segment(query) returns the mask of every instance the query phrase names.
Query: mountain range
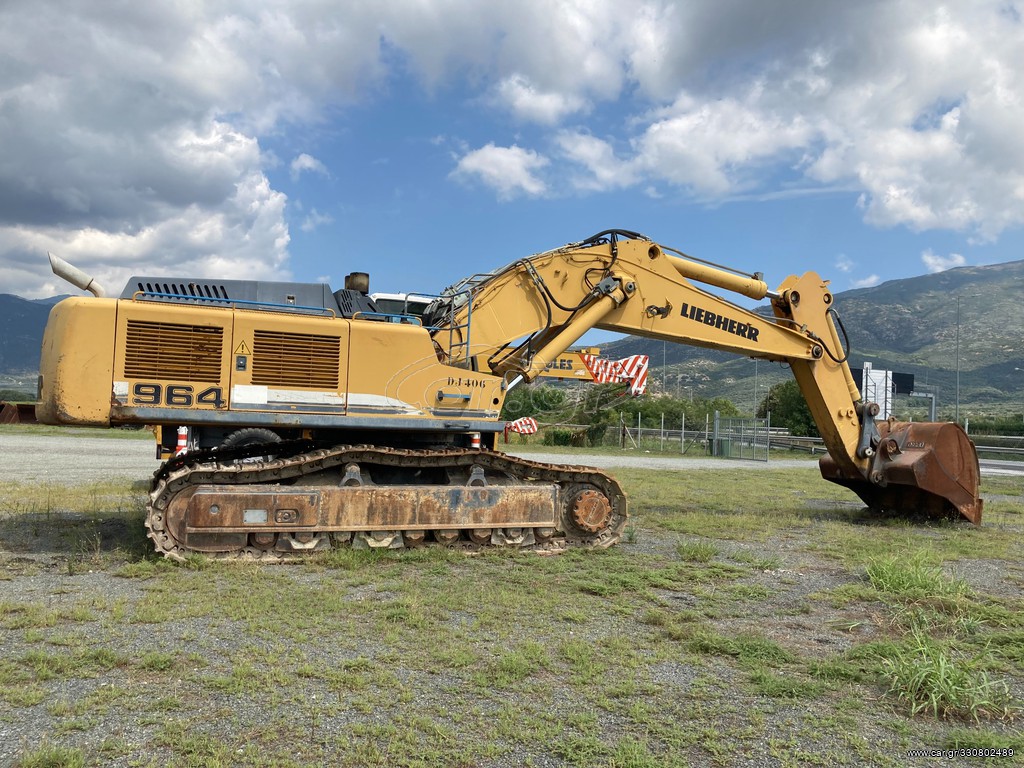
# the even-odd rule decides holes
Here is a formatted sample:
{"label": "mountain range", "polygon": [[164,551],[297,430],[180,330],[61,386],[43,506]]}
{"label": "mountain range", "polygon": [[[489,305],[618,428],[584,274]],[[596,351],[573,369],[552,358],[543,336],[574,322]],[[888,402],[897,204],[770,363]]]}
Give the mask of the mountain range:
{"label": "mountain range", "polygon": [[[988,414],[1020,412],[1024,406],[1024,260],[999,264],[959,268],[838,293],[834,303],[849,338],[850,367],[861,368],[866,360],[875,368],[915,375],[915,389],[933,392],[941,408],[953,408],[955,403]],[[602,356],[615,359],[633,354],[647,354],[651,359],[650,389],[684,396],[726,397],[746,410],[766,394],[769,385],[790,378],[786,367],[695,347],[634,337],[628,337],[602,346]],[[30,301],[10,294],[0,294],[0,376],[34,382],[38,366],[42,333],[50,307],[64,296]],[[770,309],[764,305],[756,311],[770,316]]]}
{"label": "mountain range", "polygon": [[[836,293],[834,304],[849,338],[849,365],[856,370],[869,361],[873,368],[915,375],[915,389],[934,393],[941,410],[948,407],[951,418],[956,402],[988,415],[1022,412],[1024,403],[1024,260],[993,265],[957,268],[938,273],[891,281],[876,286]],[[722,395],[746,410],[767,393],[767,386],[791,377],[786,367],[706,350],[630,336],[602,347],[602,356],[618,358],[634,354],[650,355],[652,387],[676,394]],[[755,311],[771,317],[767,304]]]}
{"label": "mountain range", "polygon": [[0,348],[0,373],[12,383],[22,380],[34,382],[38,369],[43,330],[51,307],[67,296],[58,296],[44,299],[30,300],[10,294],[0,294]]}

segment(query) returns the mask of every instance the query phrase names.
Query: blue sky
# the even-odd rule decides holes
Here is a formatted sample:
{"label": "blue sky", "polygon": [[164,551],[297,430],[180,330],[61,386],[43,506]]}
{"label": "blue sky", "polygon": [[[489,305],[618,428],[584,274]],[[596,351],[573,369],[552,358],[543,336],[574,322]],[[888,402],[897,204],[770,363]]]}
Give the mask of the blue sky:
{"label": "blue sky", "polygon": [[1024,119],[1024,31],[1016,2],[886,2],[587,0],[487,4],[465,0],[385,0],[370,4],[287,0],[186,5],[156,2],[112,9],[59,0],[44,4],[6,4],[0,13],[0,291],[36,298],[68,290],[48,273],[44,252],[52,250],[118,291],[130,273],[341,281],[348,271],[369,271],[373,290],[435,292],[461,277],[613,227],[635,230],[686,252],[747,271],[762,271],[771,285],[791,274],[815,269],[841,290],[963,265],[1024,259],[1024,149],[1018,135]]}

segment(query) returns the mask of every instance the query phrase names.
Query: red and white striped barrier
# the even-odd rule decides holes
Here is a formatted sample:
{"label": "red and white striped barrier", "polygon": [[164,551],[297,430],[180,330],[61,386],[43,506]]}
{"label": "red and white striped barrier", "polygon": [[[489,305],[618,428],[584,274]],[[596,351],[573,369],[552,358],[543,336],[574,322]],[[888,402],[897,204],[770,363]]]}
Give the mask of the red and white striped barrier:
{"label": "red and white striped barrier", "polygon": [[649,357],[645,355],[635,355],[615,361],[606,360],[582,352],[579,356],[590,372],[596,383],[610,383],[625,382],[629,384],[629,391],[632,396],[638,396],[644,394],[646,388],[649,364]]}
{"label": "red and white striped barrier", "polygon": [[187,452],[188,448],[188,428],[185,426],[179,426],[177,430],[177,440],[175,454],[177,456]]}
{"label": "red and white striped barrier", "polygon": [[538,433],[538,422],[532,417],[524,417],[506,424],[506,431],[510,431],[526,435]]}

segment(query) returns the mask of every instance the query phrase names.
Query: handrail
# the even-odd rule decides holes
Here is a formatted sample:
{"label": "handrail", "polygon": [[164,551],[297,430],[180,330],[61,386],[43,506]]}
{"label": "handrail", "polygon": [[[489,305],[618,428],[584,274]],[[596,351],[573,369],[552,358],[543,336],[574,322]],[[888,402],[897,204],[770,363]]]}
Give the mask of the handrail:
{"label": "handrail", "polygon": [[[449,361],[453,359],[453,351],[457,348],[464,348],[465,352],[462,358],[461,366],[468,368],[470,364],[470,342],[472,315],[472,293],[470,289],[456,291],[448,290],[442,294],[435,294],[414,292],[406,295],[433,300],[438,299],[448,300],[449,317],[454,317],[457,308],[461,308],[454,299],[459,296],[465,295],[466,319],[464,323],[455,326],[449,322],[447,328],[449,337],[448,342],[447,354]],[[462,341],[456,345],[454,338],[456,331],[464,331]],[[433,334],[445,326],[425,326]]]}
{"label": "handrail", "polygon": [[357,311],[352,314],[352,319],[365,319],[381,321],[386,320],[390,322],[420,326],[423,325],[421,318],[412,315],[397,313],[389,313],[366,311]]}

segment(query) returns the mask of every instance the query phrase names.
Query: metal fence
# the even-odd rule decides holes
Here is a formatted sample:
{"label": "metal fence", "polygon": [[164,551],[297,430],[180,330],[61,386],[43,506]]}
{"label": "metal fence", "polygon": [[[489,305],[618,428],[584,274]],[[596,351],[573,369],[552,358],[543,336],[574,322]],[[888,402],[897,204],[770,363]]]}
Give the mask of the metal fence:
{"label": "metal fence", "polygon": [[663,417],[661,427],[644,427],[638,418],[636,425],[630,425],[621,419],[618,426],[608,427],[598,437],[588,432],[584,425],[561,425],[550,429],[561,430],[561,436],[568,444],[616,447],[625,450],[704,456],[708,455],[726,458],[768,461],[769,438],[773,431],[770,427],[770,417],[761,419],[722,418],[716,411],[713,418],[709,413],[702,422],[690,426],[683,419],[676,429],[669,427]]}
{"label": "metal fence", "polygon": [[[708,414],[703,421],[693,424],[682,421],[677,428],[671,428],[662,417],[661,427],[643,426],[639,421],[631,426],[623,420],[617,425],[607,427],[601,434],[595,436],[586,425],[562,424],[542,426],[539,434],[528,437],[518,435],[506,436],[506,442],[541,442],[548,430],[565,432],[565,445],[617,447],[626,450],[694,456],[714,456],[737,459],[768,461],[770,449],[807,452],[813,455],[828,452],[823,440],[817,437],[791,436],[786,428],[771,427],[770,413],[765,419],[722,418]],[[1024,459],[1024,436],[983,436],[972,436],[981,458]]]}
{"label": "metal fence", "polygon": [[767,462],[769,457],[770,427],[770,414],[765,418],[721,418],[716,411],[710,445],[711,455],[727,458],[763,461]]}

